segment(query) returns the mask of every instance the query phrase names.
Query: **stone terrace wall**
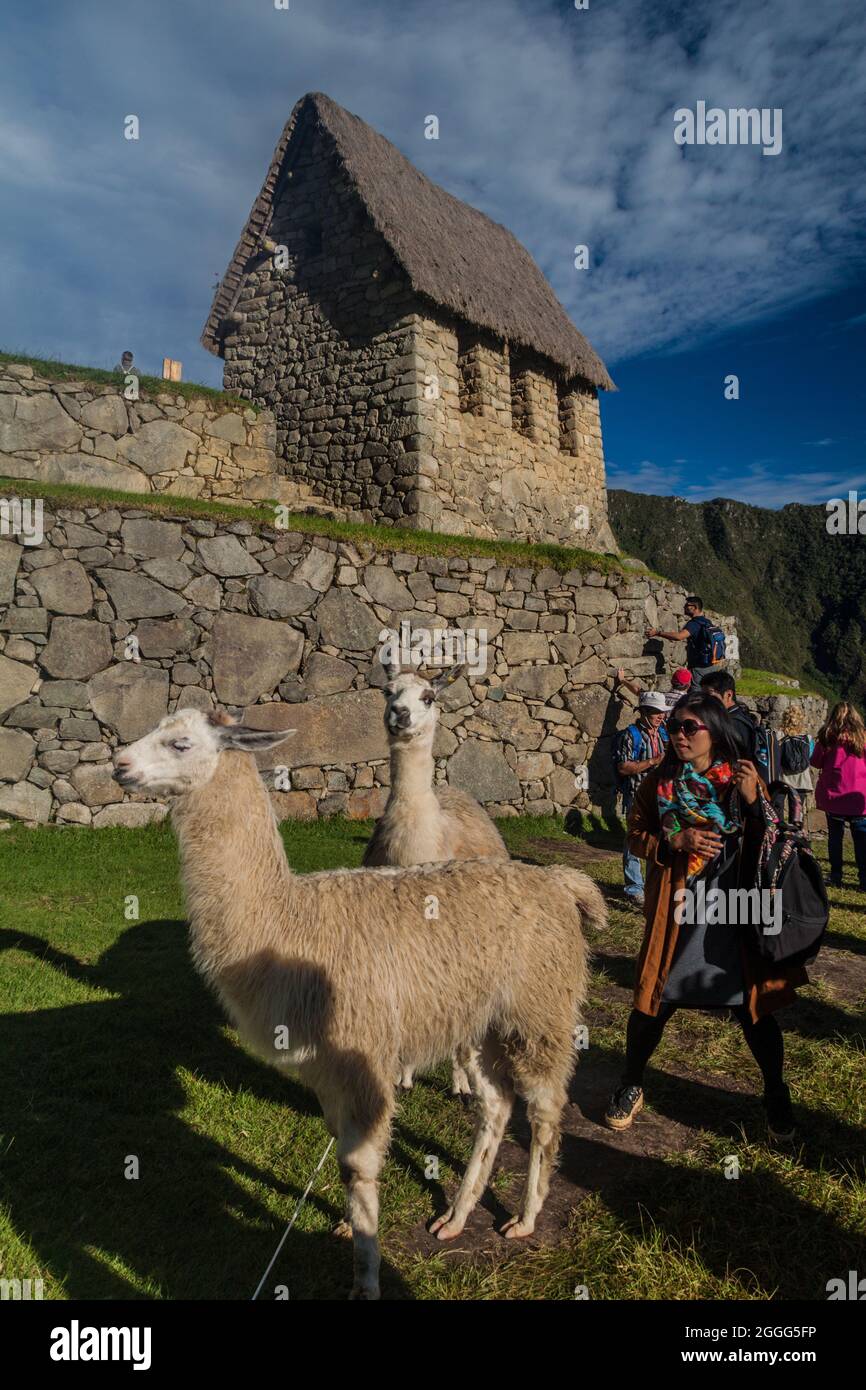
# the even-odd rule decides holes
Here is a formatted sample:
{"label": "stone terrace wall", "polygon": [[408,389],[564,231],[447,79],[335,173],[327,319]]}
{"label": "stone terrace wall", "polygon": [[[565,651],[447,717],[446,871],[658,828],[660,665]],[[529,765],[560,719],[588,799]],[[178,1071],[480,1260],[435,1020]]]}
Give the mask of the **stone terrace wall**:
{"label": "stone terrace wall", "polygon": [[39,376],[28,364],[0,364],[0,476],[112,488],[132,493],[167,492],[181,496],[252,501],[270,498],[293,503],[303,499],[297,490],[286,493],[276,480],[275,427],[271,413],[238,406],[232,410],[206,394],[188,399],[170,391],[128,402],[123,396],[121,378],[116,385],[79,381],[56,381]]}
{"label": "stone terrace wall", "polygon": [[[659,680],[661,657],[646,651],[645,626],[670,627],[682,609],[683,592],[645,577],[502,567],[492,559],[364,553],[351,544],[258,526],[153,514],[131,505],[55,509],[39,547],[0,539],[0,816],[98,825],[139,824],[166,810],[123,794],[109,775],[114,749],[148,732],[168,710],[222,704],[258,726],[293,725],[298,735],[266,758],[288,765],[291,779],[272,792],[279,816],[308,818],[340,812],[359,818],[381,813],[389,778],[378,653],[381,632],[406,620],[414,630],[458,627],[487,633],[489,657],[485,675],[457,681],[443,696],[436,775],[477,795],[494,814],[561,812],[572,805],[604,807],[611,801],[610,737],[631,712],[612,696],[612,667],[621,664],[648,683]],[[575,785],[586,768],[587,790]]]}

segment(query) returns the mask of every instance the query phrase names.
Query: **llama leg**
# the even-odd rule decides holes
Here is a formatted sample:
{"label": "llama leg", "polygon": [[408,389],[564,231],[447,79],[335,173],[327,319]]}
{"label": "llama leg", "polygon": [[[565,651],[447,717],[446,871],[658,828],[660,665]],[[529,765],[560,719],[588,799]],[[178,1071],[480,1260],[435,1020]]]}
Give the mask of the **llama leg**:
{"label": "llama leg", "polygon": [[451,1094],[458,1097],[465,1103],[471,1098],[472,1091],[466,1068],[468,1064],[470,1049],[460,1046],[455,1052],[452,1062],[452,1085]]}
{"label": "llama leg", "polygon": [[521,1084],[519,1088],[527,1103],[527,1110],[531,1128],[531,1139],[528,1172],[519,1216],[512,1218],[502,1229],[508,1239],[529,1235],[534,1231],[536,1219],[547,1196],[552,1172],[559,1144],[561,1114],[567,1098],[565,1083],[560,1078],[545,1078],[544,1080]]}
{"label": "llama leg", "polygon": [[405,1066],[399,1063],[398,1072],[397,1085],[399,1089],[406,1090],[412,1089],[414,1081],[414,1068],[410,1066]]}
{"label": "llama leg", "polygon": [[490,1053],[486,1048],[480,1060],[476,1052],[467,1054],[466,1063],[478,1107],[474,1145],[464,1176],[452,1205],[429,1229],[441,1240],[453,1239],[461,1233],[469,1215],[485,1190],[512,1108],[513,1096],[510,1074],[501,1067],[494,1071]]}
{"label": "llama leg", "polygon": [[371,1301],[379,1298],[378,1193],[378,1178],[388,1145],[393,1107],[393,1090],[384,1084],[370,1093],[370,1105],[359,1112],[357,1096],[337,1141],[337,1155],[347,1194],[347,1213],[353,1235],[354,1278],[351,1298]]}

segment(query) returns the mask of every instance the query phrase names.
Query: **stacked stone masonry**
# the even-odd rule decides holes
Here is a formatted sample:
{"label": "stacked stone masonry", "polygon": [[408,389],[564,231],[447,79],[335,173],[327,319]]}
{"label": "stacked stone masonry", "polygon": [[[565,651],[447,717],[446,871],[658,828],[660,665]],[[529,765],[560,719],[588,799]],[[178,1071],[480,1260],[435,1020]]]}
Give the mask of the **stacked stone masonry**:
{"label": "stacked stone masonry", "polygon": [[72,380],[55,381],[39,375],[27,364],[0,364],[0,472],[2,476],[116,489],[132,493],[169,493],[176,496],[249,502],[271,499],[297,504],[305,502],[309,489],[286,489],[277,471],[273,415],[241,405],[230,406],[206,394],[186,398],[169,390],[154,396],[142,392],[136,401],[126,400],[121,376],[114,385]]}
{"label": "stacked stone masonry", "polygon": [[560,381],[555,366],[536,354],[509,350],[508,344],[449,315],[415,293],[339,163],[332,144],[314,124],[299,139],[291,168],[274,199],[274,214],[260,255],[251,257],[222,344],[225,388],[272,409],[276,423],[276,448],[282,471],[348,519],[471,535],[560,542],[604,551],[617,549],[607,521],[604,463],[597,392],[586,380]]}
{"label": "stacked stone masonry", "polygon": [[[682,611],[682,591],[639,574],[566,573],[500,566],[494,559],[375,553],[346,543],[241,521],[227,522],[152,514],[133,505],[46,509],[42,544],[25,546],[9,535],[0,539],[0,816],[98,826],[143,823],[166,809],[123,793],[110,776],[115,749],[143,735],[173,709],[225,707],[257,726],[289,725],[298,735],[261,761],[280,818],[340,814],[362,818],[382,813],[389,779],[379,648],[383,630],[458,629],[486,637],[485,673],[457,680],[444,694],[436,748],[436,777],[471,791],[495,814],[562,812],[572,806],[604,808],[612,804],[611,737],[633,714],[613,693],[613,669],[620,664],[645,683],[664,685],[661,643],[645,641],[646,625],[671,627]],[[667,662],[683,655],[667,648]]]}

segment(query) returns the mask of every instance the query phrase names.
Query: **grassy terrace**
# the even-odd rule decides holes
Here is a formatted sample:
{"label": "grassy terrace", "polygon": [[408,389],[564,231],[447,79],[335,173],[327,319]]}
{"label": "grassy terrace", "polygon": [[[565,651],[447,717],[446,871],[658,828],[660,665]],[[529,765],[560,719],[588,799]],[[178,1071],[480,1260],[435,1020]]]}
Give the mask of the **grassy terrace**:
{"label": "grassy terrace", "polygon": [[[540,569],[549,567],[564,573],[573,570],[612,573],[629,572],[628,563],[614,556],[559,545],[497,541],[379,525],[351,523],[303,513],[292,513],[285,528],[350,543],[363,550],[389,553],[399,551],[422,555],[461,556],[489,556],[502,565]],[[0,496],[41,497],[46,503],[74,507],[112,504],[149,511],[155,515],[209,518],[218,521],[246,520],[255,527],[275,527],[274,503],[247,507],[161,494],[132,494],[114,490],[0,477]],[[638,577],[644,573],[631,570]]]}
{"label": "grassy terrace", "polygon": [[826,698],[832,701],[838,698],[828,686],[821,689],[810,687],[801,680],[799,687],[792,687],[791,678],[777,673],[744,667],[737,681],[737,691],[739,695],[754,697],[773,695],[790,695],[793,699],[809,695]]}
{"label": "grassy terrace", "polygon": [[[35,373],[49,380],[60,382],[68,381],[91,382],[96,385],[111,385],[119,389],[122,385],[122,374],[113,371],[66,363],[57,360],[32,357],[20,353],[0,352],[0,365],[27,365],[32,367]],[[139,375],[140,398],[145,399],[163,394],[182,397],[187,401],[204,396],[211,405],[223,405],[228,409],[249,408],[257,411],[258,407],[248,400],[214,388],[191,382],[174,382],[148,375]]]}
{"label": "grassy terrace", "polygon": [[[0,1260],[2,1278],[43,1278],[46,1298],[249,1299],[326,1144],[326,1131],[312,1095],[248,1055],[190,965],[173,836],[165,825],[136,831],[13,827],[0,835]],[[400,1299],[572,1299],[578,1283],[595,1299],[826,1299],[826,1281],[859,1266],[866,1223],[863,1005],[866,992],[866,900],[849,887],[832,893],[831,929],[808,988],[779,1017],[785,1030],[788,1075],[801,1128],[799,1142],[787,1149],[768,1146],[759,1102],[757,1072],[736,1025],[700,1012],[679,1012],[647,1072],[647,1107],[630,1132],[615,1136],[600,1125],[606,1097],[619,1074],[641,920],[622,900],[618,834],[596,826],[583,841],[566,836],[559,821],[509,820],[502,825],[513,854],[538,862],[580,863],[600,883],[611,907],[610,926],[597,936],[587,1018],[590,1041],[573,1082],[560,1166],[535,1237],[507,1243],[494,1230],[513,1211],[525,1170],[527,1134],[523,1111],[516,1111],[490,1190],[461,1238],[443,1250],[425,1231],[453,1191],[470,1150],[471,1116],[447,1095],[448,1072],[422,1078],[399,1106],[382,1185],[383,1296]],[[344,1299],[352,1281],[350,1247],[329,1233],[341,1214],[341,1188],[331,1153],[268,1284],[287,1284],[291,1299]],[[359,863],[369,825],[333,821],[282,826],[291,864],[300,872]],[[124,899],[139,896],[140,920],[125,920]],[[139,1180],[122,1176],[130,1153],[140,1158]],[[730,1154],[741,1162],[738,1181],[723,1176]],[[431,1156],[439,1161],[439,1179],[429,1178]]]}

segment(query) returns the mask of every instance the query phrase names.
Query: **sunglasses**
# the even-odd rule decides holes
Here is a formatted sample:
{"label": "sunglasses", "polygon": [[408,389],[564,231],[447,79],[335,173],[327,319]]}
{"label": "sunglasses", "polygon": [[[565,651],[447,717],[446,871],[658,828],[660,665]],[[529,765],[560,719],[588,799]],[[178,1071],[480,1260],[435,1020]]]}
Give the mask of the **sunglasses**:
{"label": "sunglasses", "polygon": [[672,737],[681,732],[686,738],[692,738],[698,731],[707,729],[706,725],[694,719],[687,718],[682,720],[669,723],[668,728],[669,735]]}

